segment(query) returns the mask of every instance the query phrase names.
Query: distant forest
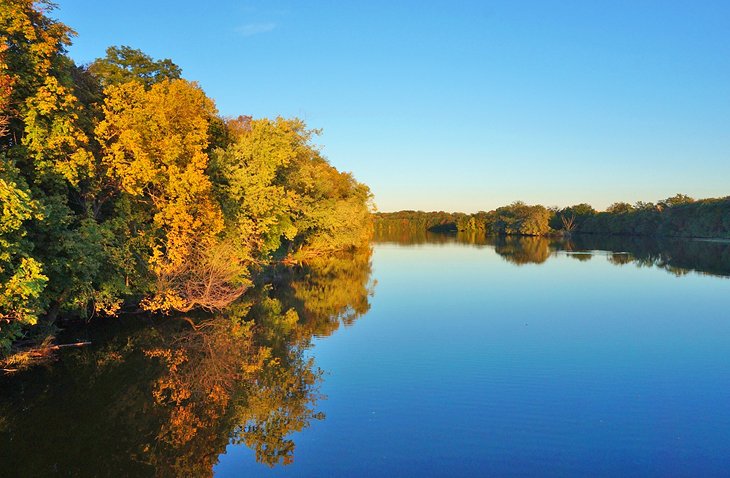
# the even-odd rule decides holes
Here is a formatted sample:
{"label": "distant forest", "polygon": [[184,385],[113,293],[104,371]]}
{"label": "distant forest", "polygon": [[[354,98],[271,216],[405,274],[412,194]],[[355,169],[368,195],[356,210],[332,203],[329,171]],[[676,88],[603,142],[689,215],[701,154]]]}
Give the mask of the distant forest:
{"label": "distant forest", "polygon": [[491,235],[543,236],[559,234],[587,234],[726,239],[730,239],[730,197],[696,200],[686,195],[678,194],[672,197],[656,202],[614,203],[604,211],[598,211],[588,204],[578,204],[560,209],[536,205],[528,205],[520,201],[486,212],[481,211],[474,214],[439,212],[405,211],[374,214],[374,225],[376,234],[406,228],[436,232],[475,232]]}

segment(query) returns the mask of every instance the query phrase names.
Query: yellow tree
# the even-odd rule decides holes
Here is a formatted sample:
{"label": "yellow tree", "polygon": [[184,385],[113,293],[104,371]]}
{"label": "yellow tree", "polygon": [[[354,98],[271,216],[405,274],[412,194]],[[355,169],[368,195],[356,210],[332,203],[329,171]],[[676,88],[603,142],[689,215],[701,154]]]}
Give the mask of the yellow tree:
{"label": "yellow tree", "polygon": [[103,109],[104,117],[95,130],[102,149],[102,163],[107,176],[122,193],[131,197],[138,210],[149,213],[151,226],[141,232],[147,242],[150,271],[156,276],[156,291],[142,303],[149,310],[188,310],[194,307],[217,308],[225,306],[242,293],[245,283],[246,265],[233,248],[220,238],[224,225],[222,210],[212,194],[212,185],[206,173],[209,123],[216,114],[214,104],[196,84],[182,80],[167,80],[153,85],[147,90],[137,81],[107,88]]}
{"label": "yellow tree", "polygon": [[0,6],[0,29],[3,33],[3,41],[0,47],[0,104],[2,111],[0,118],[0,131],[4,137],[3,146],[24,144],[39,176],[55,172],[75,185],[81,180],[89,177],[93,166],[92,156],[88,151],[88,137],[78,123],[83,110],[73,91],[73,87],[67,74],[73,63],[63,54],[74,32],[67,26],[46,16],[45,11],[53,7],[50,2],[27,0],[8,0]]}

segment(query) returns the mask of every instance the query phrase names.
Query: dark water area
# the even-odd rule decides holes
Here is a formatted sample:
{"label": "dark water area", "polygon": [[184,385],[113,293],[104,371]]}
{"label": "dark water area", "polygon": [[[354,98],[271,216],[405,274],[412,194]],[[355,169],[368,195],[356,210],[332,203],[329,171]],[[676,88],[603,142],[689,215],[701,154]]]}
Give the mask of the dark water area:
{"label": "dark water area", "polygon": [[54,362],[0,378],[0,462],[3,476],[220,476],[727,476],[730,457],[730,243],[587,236],[566,239],[481,237],[405,230],[378,237],[371,251],[319,259],[303,267],[279,270],[224,314],[160,318],[126,317],[67,327],[62,341],[91,340],[91,346],[63,351]]}

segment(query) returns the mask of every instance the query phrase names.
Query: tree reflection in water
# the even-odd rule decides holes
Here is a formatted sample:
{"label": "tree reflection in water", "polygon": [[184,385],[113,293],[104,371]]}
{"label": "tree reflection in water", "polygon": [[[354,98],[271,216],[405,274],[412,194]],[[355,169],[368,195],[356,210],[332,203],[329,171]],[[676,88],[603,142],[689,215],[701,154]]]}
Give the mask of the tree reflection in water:
{"label": "tree reflection in water", "polygon": [[[64,341],[91,340],[92,347],[65,352],[59,361],[0,379],[0,461],[3,465],[3,476],[211,476],[219,457],[231,442],[252,448],[258,461],[269,466],[285,465],[294,461],[296,434],[324,416],[316,411],[322,375],[308,351],[314,336],[327,336],[352,323],[368,311],[374,286],[371,277],[371,250],[347,256],[321,257],[301,266],[275,269],[264,274],[267,280],[225,312],[214,316],[192,315],[182,318],[129,317],[116,321],[102,321],[83,329],[68,329]],[[536,264],[541,267],[557,256],[567,256],[583,261],[601,255],[617,266],[657,267],[679,276],[691,271],[730,277],[730,244],[718,242],[576,235],[569,239],[471,236],[467,235],[420,235],[399,234],[396,238],[380,237],[375,240],[405,244],[468,244],[493,251],[514,265]]]}
{"label": "tree reflection in water", "polygon": [[229,443],[244,444],[254,450],[257,461],[270,466],[291,464],[295,455],[295,434],[324,416],[316,410],[322,374],[311,357],[305,355],[314,335],[326,336],[338,329],[340,323],[350,325],[370,309],[369,298],[373,292],[371,280],[371,250],[319,259],[293,269],[282,269],[273,274],[273,282],[258,287],[224,313],[213,316],[190,316],[173,319],[127,318],[111,323],[93,324],[88,329],[66,331],[74,339],[83,334],[94,346],[66,353],[59,362],[3,378],[0,382],[0,462],[18,476],[135,476],[212,476],[214,464]]}
{"label": "tree reflection in water", "polygon": [[545,263],[550,257],[562,254],[567,254],[580,261],[587,261],[596,254],[608,255],[609,261],[616,265],[633,264],[640,267],[657,267],[678,276],[691,272],[726,277],[730,276],[730,242],[713,240],[698,240],[636,236],[576,234],[570,237],[548,236],[539,237],[521,236],[493,236],[478,232],[436,233],[425,231],[417,231],[410,227],[404,227],[403,230],[376,230],[375,242],[404,245],[443,244],[464,244],[473,246],[494,248],[495,252],[509,262],[517,265]]}

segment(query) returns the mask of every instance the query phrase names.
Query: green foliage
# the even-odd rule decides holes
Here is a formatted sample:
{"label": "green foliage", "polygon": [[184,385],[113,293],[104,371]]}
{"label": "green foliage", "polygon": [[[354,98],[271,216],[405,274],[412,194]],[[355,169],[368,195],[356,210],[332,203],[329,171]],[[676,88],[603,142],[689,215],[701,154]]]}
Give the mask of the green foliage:
{"label": "green foliage", "polygon": [[311,160],[300,164],[298,170],[290,176],[290,185],[302,200],[298,209],[296,223],[300,232],[291,245],[297,248],[296,257],[300,259],[340,250],[357,248],[366,246],[371,236],[371,221],[370,216],[372,195],[366,185],[357,182],[351,174],[338,171],[328,164],[326,160],[317,154]]}
{"label": "green foliage", "polygon": [[679,193],[674,196],[663,200],[658,203],[658,206],[663,208],[667,207],[671,207],[680,205],[687,204],[694,202],[694,199],[687,195],[681,194]]}
{"label": "green foliage", "polygon": [[117,85],[129,82],[139,82],[148,88],[154,84],[165,80],[181,78],[182,69],[169,59],[155,61],[149,56],[140,50],[125,46],[111,46],[106,49],[106,57],[94,60],[89,67],[89,71],[98,78],[104,86]]}
{"label": "green foliage", "polygon": [[435,212],[430,212],[406,210],[397,212],[385,213],[376,213],[374,216],[374,222],[375,234],[380,235],[388,234],[390,232],[402,232],[408,230],[413,234],[426,231],[437,232],[455,232],[461,223],[469,218],[467,215],[460,213],[450,213],[441,211]]}
{"label": "green foliage", "polygon": [[26,328],[45,316],[49,324],[58,316],[115,315],[126,305],[162,312],[225,308],[252,284],[252,271],[274,259],[304,258],[365,245],[371,234],[371,196],[368,188],[331,166],[310,142],[315,133],[297,119],[255,120],[245,117],[232,121],[219,117],[213,102],[195,83],[180,79],[181,69],[169,60],[156,60],[128,46],[111,47],[87,68],[76,66],[65,53],[74,31],[48,16],[54,5],[30,0],[9,0],[0,4],[0,200],[3,208],[0,229],[0,345],[3,349]]}
{"label": "green foliage", "polygon": [[307,129],[302,121],[279,118],[275,120],[242,118],[228,122],[234,138],[227,148],[219,148],[214,152],[210,171],[215,184],[216,194],[223,208],[227,226],[227,233],[246,254],[269,255],[284,248],[296,254],[298,259],[308,256],[365,245],[370,237],[371,194],[367,186],[357,182],[351,174],[339,172],[326,161],[311,143],[311,138],[318,132]]}
{"label": "green foliage", "polygon": [[62,53],[69,44],[73,31],[65,25],[46,16],[43,12],[52,9],[53,5],[48,1],[22,0],[6,0],[0,6],[0,99],[2,121],[2,149],[19,144],[24,132],[24,117],[28,112],[27,101],[32,98],[41,99],[37,94],[39,90],[47,81],[54,82],[61,76],[68,62]]}
{"label": "green foliage", "polygon": [[581,203],[558,210],[551,218],[549,222],[550,227],[557,231],[563,230],[567,232],[573,231],[581,225],[586,218],[590,217],[596,213],[595,209],[591,206],[585,203]]}
{"label": "green foliage", "polygon": [[492,232],[502,235],[516,235],[537,236],[546,234],[550,232],[549,223],[551,212],[543,206],[538,205],[534,206],[530,206],[520,201],[518,201],[508,206],[501,207],[496,210],[496,218],[494,223]]}
{"label": "green foliage", "polygon": [[622,207],[617,210],[613,208],[609,211],[598,213],[586,219],[577,231],[583,233],[675,237],[722,238],[730,238],[730,198],[694,200],[684,195],[678,195],[659,202],[655,205],[646,203],[641,207]]}
{"label": "green foliage", "polygon": [[282,240],[293,240],[298,232],[294,224],[295,207],[299,198],[294,191],[287,187],[286,172],[294,167],[293,163],[306,157],[310,152],[307,143],[310,134],[300,121],[288,121],[280,118],[275,121],[243,118],[229,123],[237,136],[229,147],[214,151],[211,168],[217,195],[224,209],[229,234],[239,241],[242,249],[267,255],[279,248]]}
{"label": "green foliage", "polygon": [[635,207],[625,202],[617,202],[610,205],[606,210],[607,213],[614,214],[625,214],[633,211]]}
{"label": "green foliage", "polygon": [[403,211],[391,213],[379,213],[375,215],[375,227],[376,233],[381,235],[390,231],[402,231],[406,228],[412,228],[416,230],[427,230],[433,232],[447,232],[466,231],[484,234],[511,235],[542,235],[551,232],[548,223],[552,214],[549,210],[542,206],[529,206],[519,201],[490,212],[481,211],[474,214],[435,212],[426,213],[419,211]]}
{"label": "green foliage", "polygon": [[17,176],[4,157],[0,165],[0,250],[0,354],[8,351],[11,341],[21,335],[22,326],[35,324],[39,313],[43,310],[41,297],[48,279],[43,273],[41,264],[31,256],[33,244],[27,240],[26,223],[34,218],[39,217],[38,204],[31,199],[30,192],[25,185],[16,183]]}
{"label": "green foliage", "polygon": [[614,203],[603,212],[598,212],[588,204],[583,203],[559,209],[549,209],[542,206],[529,206],[519,201],[492,211],[467,214],[428,213],[409,211],[374,214],[375,235],[382,237],[393,237],[397,234],[411,236],[423,235],[426,230],[435,231],[434,224],[442,221],[449,225],[448,230],[453,224],[461,232],[473,234],[538,236],[556,234],[594,234],[669,237],[730,238],[730,197],[711,199],[695,200],[682,194],[652,203],[640,201],[633,205],[625,202]]}

